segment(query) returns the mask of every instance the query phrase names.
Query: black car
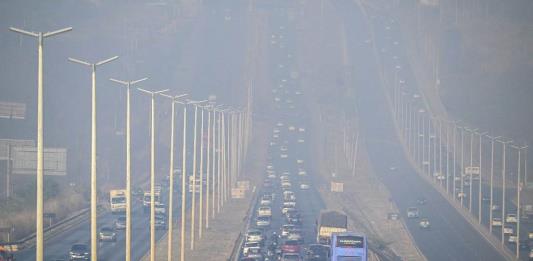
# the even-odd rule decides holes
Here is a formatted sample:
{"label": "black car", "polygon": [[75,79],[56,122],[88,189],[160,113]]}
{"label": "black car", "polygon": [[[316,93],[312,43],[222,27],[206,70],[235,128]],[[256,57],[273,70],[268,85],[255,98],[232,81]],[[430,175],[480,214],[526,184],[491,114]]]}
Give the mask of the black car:
{"label": "black car", "polygon": [[307,249],[306,254],[305,252],[306,258],[306,260],[319,261],[325,261],[330,259],[328,259],[329,253],[329,246],[318,244],[311,244]]}
{"label": "black car", "polygon": [[89,260],[90,256],[90,250],[88,245],[86,244],[79,243],[72,245],[72,246],[69,253],[69,259],[72,260]]}

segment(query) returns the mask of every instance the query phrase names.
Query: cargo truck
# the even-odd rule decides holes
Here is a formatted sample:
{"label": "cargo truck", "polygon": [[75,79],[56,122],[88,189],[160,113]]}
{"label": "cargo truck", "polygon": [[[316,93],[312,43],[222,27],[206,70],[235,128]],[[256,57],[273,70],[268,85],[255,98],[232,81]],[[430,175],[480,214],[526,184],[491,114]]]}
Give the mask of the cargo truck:
{"label": "cargo truck", "polygon": [[336,211],[328,210],[322,210],[320,214],[319,218],[317,222],[317,242],[320,244],[329,245],[332,233],[337,232],[347,232],[347,216],[344,214]]}

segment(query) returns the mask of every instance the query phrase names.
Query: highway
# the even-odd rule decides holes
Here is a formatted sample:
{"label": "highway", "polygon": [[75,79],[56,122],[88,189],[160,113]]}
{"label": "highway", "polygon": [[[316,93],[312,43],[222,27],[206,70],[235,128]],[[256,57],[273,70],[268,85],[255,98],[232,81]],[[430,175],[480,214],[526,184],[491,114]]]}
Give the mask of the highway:
{"label": "highway", "polygon": [[[380,84],[378,69],[371,45],[364,41],[370,38],[369,29],[365,27],[365,22],[361,13],[354,1],[349,0],[335,1],[336,9],[344,23],[352,25],[346,27],[347,39],[351,58],[355,63],[358,99],[357,103],[362,128],[365,138],[365,146],[369,154],[371,162],[382,181],[390,191],[394,202],[400,209],[402,218],[406,219],[407,227],[415,239],[416,243],[428,260],[503,260],[502,256],[494,249],[479,235],[447,201],[418,175],[405,157],[404,152],[396,134],[392,117],[383,88]],[[406,215],[406,208],[417,205],[417,199],[421,197],[428,199],[427,205],[419,206],[422,217],[427,217],[431,223],[431,229],[427,231],[419,228],[417,220],[407,220]],[[390,170],[391,166],[397,170]]]}
{"label": "highway", "polygon": [[[254,203],[254,211],[249,223],[249,228],[258,228],[256,223],[257,211],[260,206],[260,200],[263,195],[273,195],[273,201],[270,205],[272,212],[271,226],[262,229],[263,235],[267,237],[262,250],[265,257],[276,235],[281,235],[281,226],[288,223],[281,211],[283,204],[283,191],[281,185],[280,176],[287,176],[291,182],[290,191],[293,191],[296,197],[296,208],[301,217],[301,228],[303,240],[299,254],[304,255],[306,245],[316,243],[316,220],[320,212],[325,206],[315,185],[316,170],[311,162],[312,154],[307,143],[309,126],[307,121],[298,116],[304,115],[305,110],[302,93],[303,89],[298,79],[290,77],[291,68],[295,68],[297,59],[293,36],[294,28],[288,21],[287,9],[282,7],[276,11],[270,13],[268,18],[271,37],[269,67],[272,84],[272,118],[274,125],[272,129],[272,136],[268,153],[269,161],[264,172],[265,183],[260,184],[258,188],[258,201]],[[279,239],[277,249],[285,241]],[[241,248],[240,258],[246,258]],[[302,188],[301,184],[309,185],[309,188]],[[272,255],[270,260],[274,260]]]}
{"label": "highway", "polygon": [[[462,191],[464,195],[462,205],[466,210],[471,211],[472,215],[477,219],[479,215],[480,185],[482,194],[481,205],[481,222],[488,230],[489,226],[491,208],[490,201],[490,144],[486,138],[482,145],[483,156],[482,160],[483,164],[481,169],[482,183],[477,179],[470,180],[467,175],[460,179],[461,172],[459,148],[457,153],[456,182],[456,191],[453,193],[453,165],[447,168],[445,160],[445,153],[439,155],[437,144],[431,146],[432,153],[437,161],[431,168],[438,172],[440,167],[437,159],[442,156],[442,174],[448,173],[448,189],[445,180],[438,182],[441,187],[448,190],[451,195],[455,195],[455,200],[461,201],[457,196]],[[420,94],[405,48],[398,22],[384,11],[377,11],[370,8],[367,11],[375,30],[375,39],[380,58],[385,67],[392,68],[399,64],[400,69],[395,80],[402,81],[401,90],[407,94]],[[508,159],[507,182],[505,205],[505,214],[516,214],[516,189],[517,179],[515,162]],[[493,203],[496,208],[493,212],[493,218],[499,218],[505,221],[505,217],[502,217],[503,198],[500,154],[495,154]],[[473,147],[473,164],[479,164],[479,155],[477,149],[479,145],[477,134],[472,136],[468,132],[464,134],[464,146],[465,150],[464,161],[465,166],[470,165],[470,137],[474,138]],[[521,222],[520,240],[526,242],[528,233],[533,230],[533,225],[529,222]],[[516,250],[516,243],[509,243],[509,234],[505,234],[504,243],[513,254]],[[493,235],[501,241],[502,226],[493,226]],[[431,111],[419,99],[414,98],[411,102],[427,111]],[[527,259],[527,252],[525,248],[520,248],[521,259]],[[516,236],[516,223],[506,223],[505,225],[514,229],[512,235]],[[438,132],[440,126],[432,123],[433,132]],[[460,130],[458,130],[456,144],[460,145]],[[497,142],[496,148],[502,147]],[[443,139],[447,138],[443,131]],[[450,157],[454,155],[450,150]]]}

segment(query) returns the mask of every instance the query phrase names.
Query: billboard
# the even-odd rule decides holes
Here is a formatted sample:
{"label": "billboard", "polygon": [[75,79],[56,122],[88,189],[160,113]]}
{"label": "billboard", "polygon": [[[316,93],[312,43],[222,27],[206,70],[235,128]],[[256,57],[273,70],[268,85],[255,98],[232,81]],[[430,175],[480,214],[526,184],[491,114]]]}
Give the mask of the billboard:
{"label": "billboard", "polygon": [[[37,159],[36,154],[36,147],[14,147],[12,151],[13,169],[12,168],[13,174],[22,175],[35,175],[36,173]],[[44,148],[44,175],[62,176],[66,175],[67,151],[65,148]]]}

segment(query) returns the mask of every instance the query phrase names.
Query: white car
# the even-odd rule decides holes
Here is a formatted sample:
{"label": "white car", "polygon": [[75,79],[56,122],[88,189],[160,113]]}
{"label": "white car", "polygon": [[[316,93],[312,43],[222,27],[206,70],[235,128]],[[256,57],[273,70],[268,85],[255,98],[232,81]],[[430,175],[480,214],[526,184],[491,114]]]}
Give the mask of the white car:
{"label": "white car", "polygon": [[303,190],[308,190],[309,189],[309,185],[307,184],[304,183],[300,184],[300,189]]}
{"label": "white car", "polygon": [[271,216],[272,214],[271,208],[268,206],[263,206],[259,208],[257,212],[258,212],[258,216]]}
{"label": "white car", "polygon": [[291,126],[288,127],[288,130],[291,131],[295,131],[296,129],[296,127],[291,125]]}
{"label": "white car", "polygon": [[279,138],[279,134],[273,134],[273,138],[277,138],[275,139]]}
{"label": "white car", "polygon": [[301,159],[297,159],[297,164],[303,164],[304,162],[305,161]]}
{"label": "white car", "polygon": [[511,243],[516,243],[514,244],[518,243],[518,239],[516,235],[510,235],[508,239],[508,242]]}
{"label": "white car", "polygon": [[282,122],[278,122],[276,125],[276,126],[281,127],[284,125]]}
{"label": "white car", "polygon": [[422,218],[419,223],[419,227],[423,229],[429,229],[431,225],[430,224],[429,220],[426,218]]}
{"label": "white car", "polygon": [[288,207],[283,207],[282,210],[282,214],[286,214],[289,210],[294,210],[294,208]]}
{"label": "white car", "polygon": [[407,210],[407,217],[410,218],[418,218],[419,216],[419,212],[418,208],[414,207],[409,207]]}
{"label": "white car", "polygon": [[272,202],[272,201],[271,197],[265,196],[264,195],[261,199],[260,204],[262,206],[270,206]]}
{"label": "white car", "polygon": [[261,242],[263,239],[263,235],[261,231],[256,229],[251,229],[247,231],[246,236],[246,242]]}
{"label": "white car", "polygon": [[295,208],[296,206],[296,202],[294,201],[287,201],[283,202],[283,207],[291,208]]}
{"label": "white car", "polygon": [[263,259],[263,255],[261,251],[261,247],[254,247],[249,249],[247,253],[246,257],[262,260]]}
{"label": "white car", "polygon": [[282,189],[290,189],[292,185],[289,181],[283,181],[281,185],[282,187]]}
{"label": "white car", "polygon": [[291,230],[295,229],[295,226],[291,224],[284,224],[286,225],[282,225],[281,229],[281,233],[280,233],[282,237],[287,237],[289,234]]}
{"label": "white car", "polygon": [[501,218],[494,217],[491,223],[492,223],[492,226],[502,226],[502,222]]}
{"label": "white car", "polygon": [[506,234],[510,235],[514,234],[514,228],[512,226],[506,225],[505,225],[503,229],[504,234]]}
{"label": "white car", "polygon": [[300,139],[297,140],[298,143],[304,143],[305,141],[305,140],[300,138]]}
{"label": "white car", "polygon": [[300,132],[305,132],[305,128],[301,127],[297,130]]}
{"label": "white car", "polygon": [[280,154],[280,158],[288,158],[288,154],[284,153],[282,154]]}
{"label": "white car", "polygon": [[245,243],[243,247],[243,255],[246,256],[247,256],[250,249],[253,248],[259,247],[260,249],[260,245],[261,246],[259,242],[248,242],[250,241],[246,242]]}
{"label": "white car", "polygon": [[507,213],[506,220],[505,218],[506,223],[517,223],[517,218],[516,214],[509,213],[508,215]]}
{"label": "white car", "polygon": [[260,216],[256,218],[256,225],[259,227],[266,227],[270,226],[271,222],[271,220],[269,216]]}
{"label": "white car", "polygon": [[307,174],[305,170],[300,169],[298,173],[299,176],[305,176]]}
{"label": "white car", "polygon": [[274,128],[273,131],[273,133],[280,133],[280,130],[278,128]]}

